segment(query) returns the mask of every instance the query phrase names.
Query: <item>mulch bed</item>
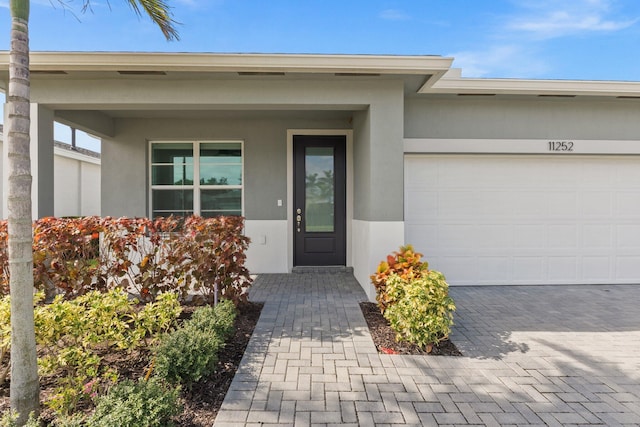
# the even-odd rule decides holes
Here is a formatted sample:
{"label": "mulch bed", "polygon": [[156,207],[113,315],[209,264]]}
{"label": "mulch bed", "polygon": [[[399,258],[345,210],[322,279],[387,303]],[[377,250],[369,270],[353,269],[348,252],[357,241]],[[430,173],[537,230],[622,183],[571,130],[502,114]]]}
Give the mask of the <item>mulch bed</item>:
{"label": "mulch bed", "polygon": [[[219,359],[215,372],[192,386],[190,390],[184,389],[181,394],[184,410],[182,414],[175,418],[176,425],[186,427],[208,427],[212,426],[237,369],[261,312],[263,304],[259,303],[249,303],[240,307],[239,313],[235,321],[235,330],[234,335],[219,353]],[[143,377],[148,367],[151,352],[136,350],[132,352],[110,352],[101,355],[106,364],[115,368],[118,372],[121,379],[129,378],[134,379]],[[9,382],[7,381],[0,388],[0,414],[9,407]],[[41,378],[41,399],[52,393],[55,386],[55,378]],[[54,412],[42,406],[42,417],[45,423],[51,423],[54,418]],[[184,319],[189,318],[195,307],[186,306],[180,317]],[[90,407],[79,407],[78,411],[89,411]]]}
{"label": "mulch bed", "polygon": [[395,338],[396,334],[391,328],[388,321],[383,317],[377,304],[369,302],[361,302],[360,307],[367,323],[374,342],[379,352],[389,354],[420,355],[428,355],[459,356],[463,355],[450,340],[446,339],[433,346],[431,353],[429,353],[414,344],[406,342],[397,342]]}
{"label": "mulch bed", "polygon": [[219,354],[219,358],[215,373],[193,385],[190,390],[184,390],[182,394],[183,399],[184,411],[175,421],[178,426],[189,427],[195,427],[212,426],[239,365],[259,317],[263,306],[263,303],[249,303],[241,307],[240,312],[236,319],[234,336],[229,340]]}

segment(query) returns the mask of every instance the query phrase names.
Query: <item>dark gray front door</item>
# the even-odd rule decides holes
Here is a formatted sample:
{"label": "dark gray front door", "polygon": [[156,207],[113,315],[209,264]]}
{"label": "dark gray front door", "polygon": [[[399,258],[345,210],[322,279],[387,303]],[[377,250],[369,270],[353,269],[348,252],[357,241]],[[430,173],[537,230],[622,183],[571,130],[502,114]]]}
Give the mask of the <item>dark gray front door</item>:
{"label": "dark gray front door", "polygon": [[294,156],[294,266],[305,266],[346,265],[346,136],[319,135],[315,136],[298,135],[293,137]]}

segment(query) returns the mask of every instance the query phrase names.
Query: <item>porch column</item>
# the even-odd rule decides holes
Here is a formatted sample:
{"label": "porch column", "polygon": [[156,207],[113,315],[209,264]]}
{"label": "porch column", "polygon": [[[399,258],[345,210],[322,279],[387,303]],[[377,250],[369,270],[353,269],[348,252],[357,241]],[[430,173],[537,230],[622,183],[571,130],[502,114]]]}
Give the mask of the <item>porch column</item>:
{"label": "porch column", "polygon": [[[31,107],[30,148],[32,184],[32,213],[33,219],[54,215],[54,156],[53,143],[54,139],[53,130],[54,115],[53,111],[32,102]],[[4,128],[2,157],[3,161],[2,180],[3,193],[2,210],[2,218],[8,217],[7,200],[9,171],[6,166],[8,162],[8,130],[6,126]],[[9,109],[5,108],[5,112]]]}
{"label": "porch column", "polygon": [[375,290],[371,284],[369,277],[375,270],[379,262],[386,258],[387,254],[397,249],[404,244],[404,178],[403,129],[404,105],[402,90],[393,90],[384,94],[378,102],[372,103],[367,111],[357,112],[354,117],[354,188],[353,254],[352,258],[355,276],[371,300],[375,299]]}
{"label": "porch column", "polygon": [[31,143],[30,147],[31,155],[31,167],[33,179],[32,190],[32,210],[33,218],[35,219],[54,215],[54,112],[38,104],[31,104]]}

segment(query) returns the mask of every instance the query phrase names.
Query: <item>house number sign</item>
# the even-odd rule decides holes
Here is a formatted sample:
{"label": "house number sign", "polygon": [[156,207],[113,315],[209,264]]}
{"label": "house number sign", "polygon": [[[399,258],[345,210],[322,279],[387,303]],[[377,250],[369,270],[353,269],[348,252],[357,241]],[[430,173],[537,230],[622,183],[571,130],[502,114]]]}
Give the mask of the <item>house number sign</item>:
{"label": "house number sign", "polygon": [[574,150],[574,142],[572,141],[548,141],[548,151],[553,152],[573,152]]}

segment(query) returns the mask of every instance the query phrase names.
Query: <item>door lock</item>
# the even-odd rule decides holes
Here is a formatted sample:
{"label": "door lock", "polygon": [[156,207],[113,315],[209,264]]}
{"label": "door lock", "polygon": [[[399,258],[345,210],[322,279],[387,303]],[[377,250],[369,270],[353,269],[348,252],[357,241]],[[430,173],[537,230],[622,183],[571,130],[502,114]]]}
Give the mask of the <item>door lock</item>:
{"label": "door lock", "polygon": [[300,233],[301,231],[302,213],[302,211],[299,207],[296,211],[297,215],[296,217],[297,225],[297,232]]}

